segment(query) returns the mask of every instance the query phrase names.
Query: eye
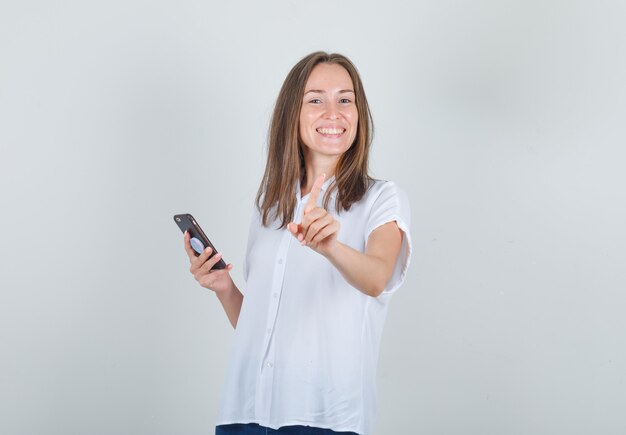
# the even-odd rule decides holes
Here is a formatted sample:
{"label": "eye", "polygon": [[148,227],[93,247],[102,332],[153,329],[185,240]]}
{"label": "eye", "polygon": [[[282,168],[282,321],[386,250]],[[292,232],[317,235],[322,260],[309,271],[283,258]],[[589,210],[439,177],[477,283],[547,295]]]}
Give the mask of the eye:
{"label": "eye", "polygon": [[350,99],[346,98],[341,98],[339,102],[343,104],[348,104],[352,102]]}
{"label": "eye", "polygon": [[316,104],[321,104],[321,99],[317,98],[315,98],[310,100],[309,99],[309,103]]}

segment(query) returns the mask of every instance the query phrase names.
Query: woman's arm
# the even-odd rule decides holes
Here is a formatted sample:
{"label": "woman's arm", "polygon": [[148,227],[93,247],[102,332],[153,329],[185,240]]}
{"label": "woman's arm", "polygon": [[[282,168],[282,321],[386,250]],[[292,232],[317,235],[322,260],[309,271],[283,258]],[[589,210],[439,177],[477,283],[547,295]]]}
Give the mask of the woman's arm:
{"label": "woman's arm", "polygon": [[243,295],[231,279],[232,287],[228,291],[222,292],[216,292],[216,294],[223,307],[224,310],[233,328],[236,328],[243,300]]}
{"label": "woman's arm", "polygon": [[320,175],[313,185],[309,199],[305,207],[301,224],[289,223],[288,228],[301,244],[309,247],[327,258],[350,284],[369,296],[378,297],[384,290],[391,276],[402,245],[403,234],[394,220],[375,229],[369,236],[364,253],[356,250],[338,241],[339,222],[323,208],[317,206],[317,200],[325,177]]}
{"label": "woman's arm", "polygon": [[205,249],[197,258],[190,244],[190,235],[186,231],[184,235],[185,249],[191,262],[190,271],[201,286],[215,292],[224,309],[229,320],[234,329],[236,327],[243,300],[243,295],[237,287],[231,277],[229,273],[233,266],[232,264],[228,264],[226,268],[221,270],[211,270],[214,265],[222,258],[222,254],[218,253],[209,259],[212,251],[210,247]]}
{"label": "woman's arm", "polygon": [[358,251],[340,242],[336,242],[333,249],[329,252],[324,254],[350,284],[369,296],[376,297],[380,295],[386,287],[393,272],[393,269],[401,249],[403,234],[394,220],[381,226],[371,233],[368,239],[365,252]]}

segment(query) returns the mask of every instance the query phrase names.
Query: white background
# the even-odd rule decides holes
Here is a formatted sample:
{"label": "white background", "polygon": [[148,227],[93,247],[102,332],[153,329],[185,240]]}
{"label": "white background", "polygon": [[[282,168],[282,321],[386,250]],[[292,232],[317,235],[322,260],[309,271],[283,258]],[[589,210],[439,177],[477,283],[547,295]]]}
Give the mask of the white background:
{"label": "white background", "polygon": [[371,165],[375,177],[394,180],[408,192],[412,206],[413,262],[406,283],[392,301],[381,347],[377,435],[406,434],[626,434],[626,259],[626,182],[626,5],[620,1],[269,1],[128,1],[1,2],[0,18],[0,434],[211,434],[233,331],[214,295],[198,286],[189,273],[181,236],[172,219],[173,213],[192,212],[230,263],[239,285],[250,211],[263,168],[268,122],[281,83],[291,66],[307,53],[320,49],[349,55],[361,72],[377,126]]}

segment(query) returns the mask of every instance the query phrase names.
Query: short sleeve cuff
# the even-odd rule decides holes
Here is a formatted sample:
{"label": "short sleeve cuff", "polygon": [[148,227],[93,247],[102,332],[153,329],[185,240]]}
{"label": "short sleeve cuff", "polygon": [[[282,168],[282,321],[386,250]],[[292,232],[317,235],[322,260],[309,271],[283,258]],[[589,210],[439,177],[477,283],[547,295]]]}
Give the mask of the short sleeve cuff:
{"label": "short sleeve cuff", "polygon": [[407,195],[392,182],[385,182],[374,204],[367,224],[366,241],[374,230],[383,225],[390,222],[395,222],[403,233],[401,249],[397,259],[391,276],[382,294],[389,294],[393,293],[401,286],[405,279],[411,259],[412,251],[412,244],[409,225],[410,221],[410,210]]}

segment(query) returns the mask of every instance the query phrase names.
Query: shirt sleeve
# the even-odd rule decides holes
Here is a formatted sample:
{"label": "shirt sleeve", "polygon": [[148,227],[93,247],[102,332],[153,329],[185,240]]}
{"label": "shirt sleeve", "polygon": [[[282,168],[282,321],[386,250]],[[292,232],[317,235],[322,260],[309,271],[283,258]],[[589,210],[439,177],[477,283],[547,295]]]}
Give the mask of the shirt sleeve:
{"label": "shirt sleeve", "polygon": [[394,293],[401,285],[405,279],[411,257],[412,249],[411,239],[409,226],[410,222],[410,208],[407,195],[392,182],[386,182],[383,183],[377,194],[370,212],[366,226],[366,233],[365,237],[366,243],[371,233],[377,228],[386,223],[395,221],[403,234],[401,249],[395,264],[392,275],[383,292],[385,294]]}

